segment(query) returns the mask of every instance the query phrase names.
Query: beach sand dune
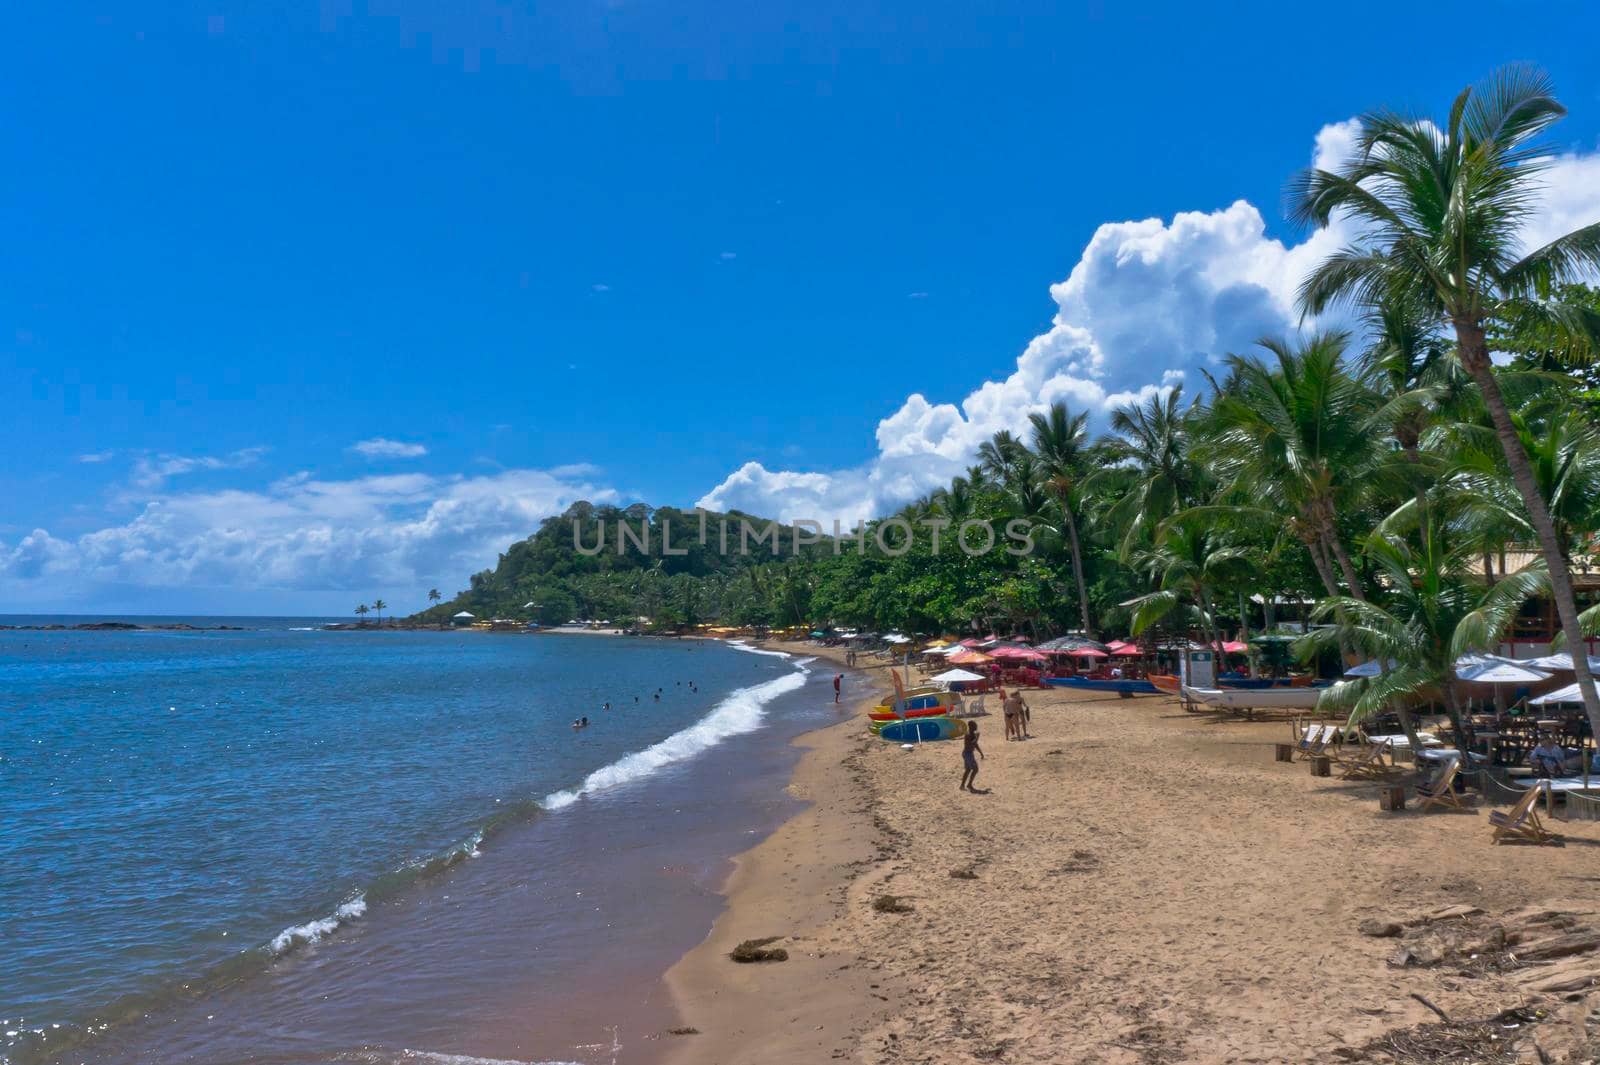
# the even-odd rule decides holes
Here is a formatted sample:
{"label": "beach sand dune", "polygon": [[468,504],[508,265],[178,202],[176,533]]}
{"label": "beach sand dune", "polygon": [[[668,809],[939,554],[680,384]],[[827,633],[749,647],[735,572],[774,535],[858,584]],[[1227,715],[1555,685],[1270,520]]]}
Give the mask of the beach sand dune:
{"label": "beach sand dune", "polygon": [[[1275,763],[1271,744],[1289,737],[1284,723],[1222,723],[1183,713],[1173,701],[1030,692],[1035,739],[1006,743],[998,717],[983,721],[982,795],[958,793],[959,745],[929,743],[909,752],[865,735],[861,718],[813,735],[793,787],[814,805],[743,858],[729,886],[729,908],[707,941],[668,974],[679,1009],[699,1034],[672,1043],[680,1062],[1227,1062],[1378,1060],[1367,1045],[1391,1032],[1438,1020],[1413,992],[1458,1018],[1484,1018],[1529,1001],[1542,1001],[1552,1018],[1536,1028],[1541,1043],[1577,1046],[1585,1035],[1558,996],[1530,994],[1514,972],[1497,973],[1463,956],[1429,965],[1438,936],[1422,926],[1397,939],[1360,934],[1362,920],[1405,922],[1457,903],[1486,913],[1459,926],[1456,938],[1487,932],[1498,916],[1545,900],[1600,913],[1595,825],[1557,823],[1569,842],[1562,848],[1491,847],[1485,813],[1380,813],[1374,785],[1311,777],[1303,763]],[[736,965],[726,955],[742,939],[771,937],[789,953],[789,961]],[[1423,964],[1391,965],[1398,950],[1412,948]],[[886,895],[898,900],[888,913],[873,904]]]}

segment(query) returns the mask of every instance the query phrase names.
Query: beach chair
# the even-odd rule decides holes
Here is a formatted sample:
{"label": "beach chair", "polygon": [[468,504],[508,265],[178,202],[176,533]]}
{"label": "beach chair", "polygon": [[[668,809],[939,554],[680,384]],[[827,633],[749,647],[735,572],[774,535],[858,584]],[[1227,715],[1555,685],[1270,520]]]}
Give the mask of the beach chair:
{"label": "beach chair", "polygon": [[1417,789],[1417,794],[1420,801],[1419,810],[1424,811],[1436,805],[1460,809],[1465,809],[1461,796],[1455,791],[1454,786],[1461,764],[1460,757],[1448,761],[1442,768],[1433,781],[1420,785]]}
{"label": "beach chair", "polygon": [[1538,800],[1545,791],[1546,785],[1542,781],[1525,792],[1515,805],[1505,811],[1490,811],[1489,822],[1493,829],[1492,842],[1496,844],[1511,840],[1541,844],[1552,841],[1557,836],[1544,828],[1538,817],[1535,807]]}
{"label": "beach chair", "polygon": [[1301,760],[1308,760],[1314,756],[1331,754],[1329,747],[1337,733],[1335,729],[1317,724],[1310,724],[1303,731],[1297,727],[1294,748],[1295,757]]}
{"label": "beach chair", "polygon": [[1341,779],[1347,780],[1383,778],[1392,772],[1392,767],[1383,760],[1388,746],[1382,744],[1367,744],[1362,746],[1353,754],[1337,752],[1331,754],[1334,764],[1340,767]]}

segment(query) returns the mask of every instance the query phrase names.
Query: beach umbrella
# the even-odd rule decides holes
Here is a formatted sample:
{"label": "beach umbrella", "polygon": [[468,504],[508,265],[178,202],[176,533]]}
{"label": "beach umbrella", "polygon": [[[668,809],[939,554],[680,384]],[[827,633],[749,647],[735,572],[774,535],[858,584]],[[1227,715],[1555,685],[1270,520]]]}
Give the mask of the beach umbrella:
{"label": "beach umbrella", "polygon": [[1222,644],[1223,651],[1228,654],[1244,654],[1248,653],[1249,648],[1247,643],[1240,641],[1227,641]]}
{"label": "beach umbrella", "polygon": [[1541,705],[1582,704],[1582,698],[1578,685],[1576,683],[1528,700],[1533,705]]}
{"label": "beach umbrella", "polygon": [[[1343,675],[1348,678],[1377,677],[1382,671],[1378,660],[1370,660],[1347,669]],[[1398,664],[1395,660],[1389,659],[1386,667],[1391,670],[1398,668]]]}
{"label": "beach umbrella", "polygon": [[1511,683],[1520,684],[1535,683],[1549,678],[1549,673],[1512,661],[1496,660],[1475,662],[1464,667],[1458,662],[1456,671],[1459,679],[1475,683],[1502,684]]}
{"label": "beach umbrella", "polygon": [[948,686],[953,683],[965,683],[986,680],[982,675],[967,670],[956,668],[931,678],[934,683]]}
{"label": "beach umbrella", "polygon": [[[1569,652],[1561,652],[1534,658],[1521,660],[1521,664],[1536,669],[1555,671],[1574,671],[1573,655]],[[1587,660],[1592,673],[1600,674],[1600,657],[1588,656]]]}
{"label": "beach umbrella", "polygon": [[1073,657],[1099,659],[1103,659],[1109,657],[1109,652],[1100,650],[1094,648],[1084,647],[1068,653]]}
{"label": "beach umbrella", "polygon": [[954,665],[986,664],[994,660],[991,657],[975,650],[965,649],[947,656],[947,661]]}

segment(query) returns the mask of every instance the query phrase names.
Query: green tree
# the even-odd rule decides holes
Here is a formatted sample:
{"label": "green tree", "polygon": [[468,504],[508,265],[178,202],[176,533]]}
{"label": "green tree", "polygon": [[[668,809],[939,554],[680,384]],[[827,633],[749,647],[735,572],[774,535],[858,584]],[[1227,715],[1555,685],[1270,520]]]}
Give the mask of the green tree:
{"label": "green tree", "polygon": [[378,613],[378,623],[381,627],[382,621],[382,611],[387,608],[387,604],[380,598],[375,600],[371,608]]}
{"label": "green tree", "polygon": [[1029,416],[1033,434],[1033,450],[1038,455],[1046,486],[1055,495],[1069,545],[1083,632],[1092,639],[1095,631],[1091,621],[1077,516],[1078,507],[1077,490],[1085,472],[1085,452],[1087,444],[1086,414],[1073,415],[1065,403],[1058,401],[1050,406],[1048,413],[1034,413]]}
{"label": "green tree", "polygon": [[[1545,73],[1515,65],[1460,93],[1442,126],[1386,110],[1363,115],[1356,156],[1336,172],[1312,168],[1290,184],[1291,215],[1298,221],[1327,227],[1336,215],[1349,215],[1361,228],[1352,244],[1328,257],[1301,283],[1300,302],[1313,315],[1344,298],[1375,305],[1394,298],[1411,301],[1454,329],[1457,357],[1478,388],[1535,531],[1566,641],[1572,648],[1582,648],[1581,624],[1565,551],[1503,396],[1490,355],[1488,329],[1494,320],[1539,321],[1560,334],[1594,334],[1594,314],[1546,298],[1556,285],[1600,266],[1600,223],[1590,224],[1525,253],[1521,238],[1534,207],[1536,182],[1551,153],[1535,140],[1565,114]],[[1600,699],[1583,654],[1574,654],[1577,679],[1591,727],[1600,735]]]}
{"label": "green tree", "polygon": [[359,618],[364,620],[365,616],[369,613],[368,605],[360,604],[355,608],[354,612]]}

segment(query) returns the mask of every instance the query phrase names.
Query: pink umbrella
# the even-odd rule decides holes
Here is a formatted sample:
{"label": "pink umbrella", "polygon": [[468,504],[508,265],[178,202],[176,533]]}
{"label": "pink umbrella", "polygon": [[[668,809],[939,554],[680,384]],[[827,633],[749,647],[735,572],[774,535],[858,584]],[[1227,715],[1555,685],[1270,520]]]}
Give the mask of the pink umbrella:
{"label": "pink umbrella", "polygon": [[1138,656],[1140,651],[1137,645],[1123,641],[1117,640],[1107,645],[1110,654],[1116,656]]}
{"label": "pink umbrella", "polygon": [[1092,648],[1081,648],[1070,653],[1074,657],[1100,659],[1108,657],[1108,652]]}
{"label": "pink umbrella", "polygon": [[1222,644],[1223,651],[1228,654],[1243,654],[1248,653],[1248,644],[1238,641],[1227,641]]}

